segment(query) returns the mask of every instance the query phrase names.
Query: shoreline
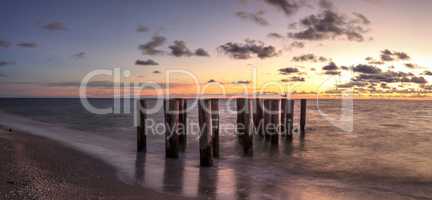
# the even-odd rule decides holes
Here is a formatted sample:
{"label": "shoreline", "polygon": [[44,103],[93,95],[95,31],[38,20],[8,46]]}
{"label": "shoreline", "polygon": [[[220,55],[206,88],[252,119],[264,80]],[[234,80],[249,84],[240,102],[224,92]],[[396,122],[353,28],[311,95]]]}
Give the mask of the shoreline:
{"label": "shoreline", "polygon": [[20,131],[14,130],[10,133],[4,126],[0,126],[0,163],[0,193],[0,199],[191,199],[173,194],[158,192],[141,186],[137,184],[129,185],[118,180],[115,169],[102,161],[52,140]]}

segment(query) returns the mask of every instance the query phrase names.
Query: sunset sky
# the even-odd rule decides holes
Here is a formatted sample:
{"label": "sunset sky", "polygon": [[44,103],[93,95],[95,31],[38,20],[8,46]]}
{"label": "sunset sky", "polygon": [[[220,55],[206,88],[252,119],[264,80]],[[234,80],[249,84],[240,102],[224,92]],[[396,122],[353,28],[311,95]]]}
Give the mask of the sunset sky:
{"label": "sunset sky", "polygon": [[[192,77],[176,74],[166,81],[166,72],[173,70],[183,70],[195,75],[202,90],[206,93],[222,94],[216,83],[223,85],[229,94],[242,93],[266,86],[261,91],[272,93],[314,93],[318,92],[335,93],[350,87],[358,94],[391,96],[406,95],[427,95],[432,92],[432,66],[431,57],[432,47],[429,43],[432,32],[431,19],[432,1],[428,0],[265,0],[121,0],[99,0],[49,1],[3,0],[1,4],[0,49],[0,97],[69,97],[78,96],[78,88],[83,77],[93,70],[119,68],[123,71],[130,71],[130,76],[121,80],[139,83],[156,82],[170,88],[173,93],[186,94],[197,93]],[[112,76],[95,76],[87,88],[90,96],[112,96]],[[154,91],[142,90],[142,95],[154,95]],[[214,84],[207,89],[202,89],[209,82]],[[282,85],[282,91],[275,86]]]}

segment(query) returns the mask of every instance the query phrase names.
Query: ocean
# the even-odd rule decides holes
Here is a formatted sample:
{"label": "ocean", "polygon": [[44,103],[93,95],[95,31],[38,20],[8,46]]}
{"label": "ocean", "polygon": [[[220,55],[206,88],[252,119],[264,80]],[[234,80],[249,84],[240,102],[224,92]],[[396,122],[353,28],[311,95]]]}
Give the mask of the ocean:
{"label": "ocean", "polygon": [[[277,148],[258,136],[254,138],[254,157],[244,157],[233,128],[236,121],[236,115],[228,110],[235,108],[235,102],[220,101],[221,133],[221,158],[215,160],[215,167],[199,168],[198,129],[190,128],[186,152],[178,159],[165,159],[165,149],[164,136],[159,134],[149,134],[147,141],[147,154],[136,154],[136,131],[133,113],[98,115],[88,112],[81,104],[79,99],[8,98],[0,100],[0,124],[15,128],[52,139],[102,160],[116,169],[118,178],[128,184],[138,184],[155,190],[204,199],[338,199],[432,199],[432,101],[376,100],[355,100],[345,110],[341,110],[342,101],[338,100],[309,100],[308,105],[306,138],[302,140],[296,132],[292,142],[286,142],[282,137]],[[113,99],[91,99],[92,105],[101,108],[113,106]],[[197,123],[197,108],[188,111],[188,121],[190,125]],[[161,111],[147,116],[161,124],[164,120]],[[298,127],[299,102],[296,102],[294,127]],[[133,100],[122,100],[134,106]]]}

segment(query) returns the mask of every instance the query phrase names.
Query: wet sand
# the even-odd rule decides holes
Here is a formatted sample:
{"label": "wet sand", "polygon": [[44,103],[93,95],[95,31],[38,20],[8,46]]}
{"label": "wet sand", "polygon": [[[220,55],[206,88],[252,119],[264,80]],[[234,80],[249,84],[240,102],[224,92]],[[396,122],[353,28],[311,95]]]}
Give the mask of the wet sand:
{"label": "wet sand", "polygon": [[162,193],[147,189],[137,185],[129,185],[119,181],[115,175],[115,170],[111,167],[103,162],[77,151],[50,140],[14,130],[10,132],[3,127],[0,127],[0,199],[153,199],[187,199],[173,194]]}

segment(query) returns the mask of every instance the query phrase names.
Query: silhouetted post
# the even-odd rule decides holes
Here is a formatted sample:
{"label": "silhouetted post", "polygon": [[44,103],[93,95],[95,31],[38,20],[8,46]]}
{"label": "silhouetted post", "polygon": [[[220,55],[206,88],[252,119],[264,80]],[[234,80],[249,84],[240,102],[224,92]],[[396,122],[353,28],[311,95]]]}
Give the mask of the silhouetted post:
{"label": "silhouetted post", "polygon": [[295,100],[282,99],[282,103],[281,107],[282,112],[281,117],[281,132],[286,138],[286,140],[292,140],[293,119],[294,101]]}
{"label": "silhouetted post", "polygon": [[146,130],[145,123],[146,115],[145,110],[146,106],[145,105],[145,100],[141,99],[139,99],[137,103],[137,109],[139,114],[138,117],[139,123],[137,129],[137,152],[146,152],[146,137],[145,128]]}
{"label": "silhouetted post", "polygon": [[270,139],[271,137],[271,144],[276,145],[278,144],[279,138],[279,132],[280,127],[279,126],[280,108],[280,100],[278,99],[273,99],[275,100],[271,100],[271,112],[272,110],[271,117],[271,123],[272,125]]}
{"label": "silhouetted post", "polygon": [[288,128],[287,132],[288,134],[286,139],[288,140],[292,140],[293,136],[293,132],[294,116],[294,110],[295,100],[292,99],[288,101],[288,105],[287,118]]}
{"label": "silhouetted post", "polygon": [[240,138],[242,133],[245,128],[245,124],[244,123],[245,121],[243,111],[244,113],[245,107],[246,99],[242,98],[238,98],[237,100],[236,98],[237,112],[237,135],[240,140]]}
{"label": "silhouetted post", "polygon": [[211,101],[211,105],[212,127],[212,139],[213,155],[215,158],[219,158],[219,108],[218,99],[212,99]]}
{"label": "silhouetted post", "polygon": [[307,100],[305,99],[301,99],[301,105],[300,122],[300,133],[301,137],[304,137],[305,135],[306,116]]}
{"label": "silhouetted post", "polygon": [[272,101],[268,99],[264,99],[263,102],[263,116],[263,129],[265,138],[268,139],[271,131],[271,106],[270,101]]}
{"label": "silhouetted post", "polygon": [[169,158],[178,158],[179,141],[178,140],[178,131],[177,127],[179,120],[179,101],[175,99],[167,99],[164,101],[165,115],[165,132],[166,142],[165,140],[166,148],[166,157]]}
{"label": "silhouetted post", "polygon": [[179,102],[179,124],[180,128],[179,129],[179,142],[180,150],[183,152],[185,152],[187,144],[187,99],[180,99],[178,100]]}
{"label": "silhouetted post", "polygon": [[200,144],[200,166],[204,167],[208,167],[213,165],[212,154],[212,145],[211,138],[212,138],[211,134],[213,129],[212,126],[211,105],[210,100],[206,99],[202,99],[204,100],[199,100],[198,104],[198,108],[200,131],[199,146]]}
{"label": "silhouetted post", "polygon": [[255,101],[255,109],[256,113],[254,119],[254,123],[256,132],[261,136],[265,135],[264,134],[264,127],[263,104],[263,100],[258,98]]}

